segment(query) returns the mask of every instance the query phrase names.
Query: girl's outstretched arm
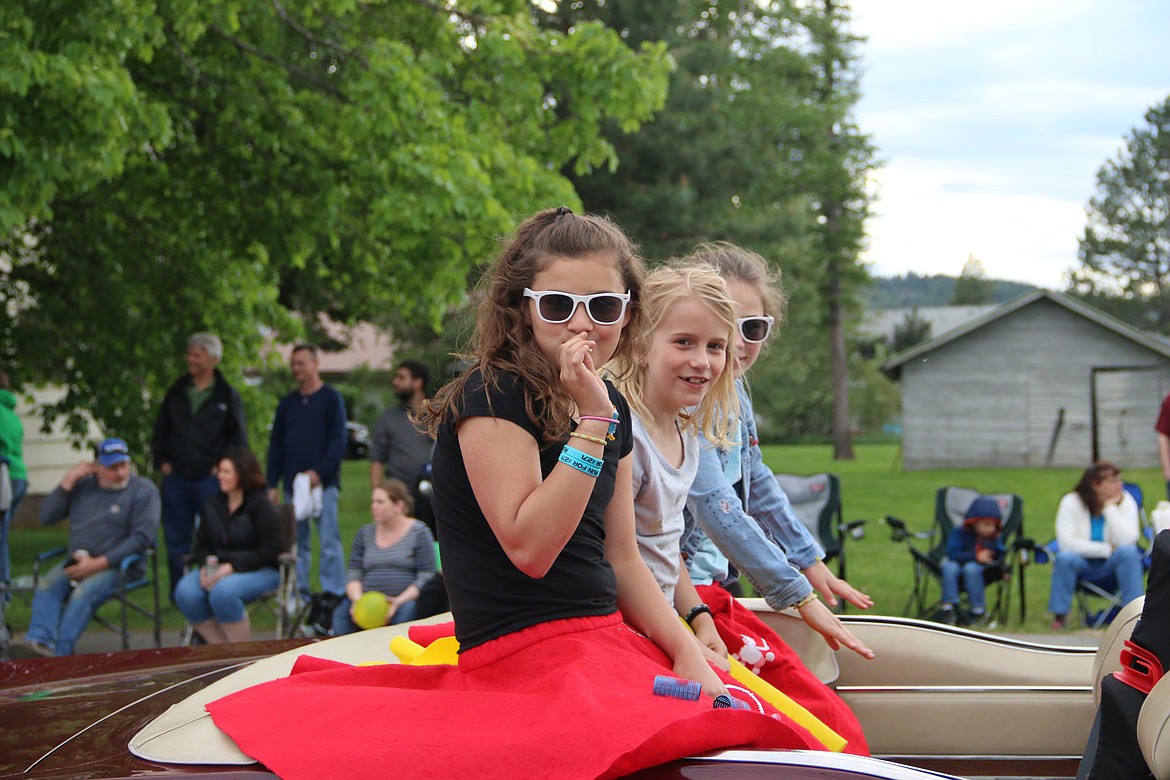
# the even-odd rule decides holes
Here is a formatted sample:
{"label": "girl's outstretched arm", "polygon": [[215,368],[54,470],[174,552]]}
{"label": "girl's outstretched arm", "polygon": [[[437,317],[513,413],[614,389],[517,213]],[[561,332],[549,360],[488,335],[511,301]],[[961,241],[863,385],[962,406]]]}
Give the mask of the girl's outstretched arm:
{"label": "girl's outstretched arm", "polygon": [[[711,613],[698,613],[691,621],[691,627],[708,660],[725,671],[730,671],[727,647],[720,636]],[[687,616],[693,608],[703,603],[697,592],[686,567],[686,562],[680,557],[680,574],[675,590],[675,610],[681,616]]]}
{"label": "girl's outstretched arm", "polygon": [[822,635],[826,642],[835,651],[842,646],[846,647],[867,659],[875,658],[875,653],[858,639],[827,606],[814,597],[809,603],[799,607],[799,611],[806,624]]}

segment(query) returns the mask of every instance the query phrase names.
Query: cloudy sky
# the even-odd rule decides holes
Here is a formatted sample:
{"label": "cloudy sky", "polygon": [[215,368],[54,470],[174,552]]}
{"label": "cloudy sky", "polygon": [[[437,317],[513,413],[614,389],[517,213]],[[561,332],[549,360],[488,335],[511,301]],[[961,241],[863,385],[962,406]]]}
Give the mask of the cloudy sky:
{"label": "cloudy sky", "polygon": [[1144,112],[1170,95],[1170,0],[991,0],[962,4],[924,0],[854,0],[854,33],[865,36],[861,101],[857,113],[862,130],[871,136],[885,165],[875,175],[878,194],[866,258],[875,274],[959,274],[969,254],[981,259],[989,276],[1063,289],[1065,272],[1077,265],[1077,241],[1085,226],[1085,207],[1094,193],[1096,172],[1107,159],[1116,157],[1133,128],[1144,125]]}

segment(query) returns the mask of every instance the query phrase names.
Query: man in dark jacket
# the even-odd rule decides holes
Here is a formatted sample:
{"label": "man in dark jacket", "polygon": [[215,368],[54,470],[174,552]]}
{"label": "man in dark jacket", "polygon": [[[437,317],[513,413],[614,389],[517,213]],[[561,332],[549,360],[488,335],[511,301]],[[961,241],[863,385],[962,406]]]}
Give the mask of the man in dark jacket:
{"label": "man in dark jacket", "polygon": [[188,373],[177,380],[166,393],[155,426],[152,445],[154,466],[163,474],[162,491],[162,525],[166,542],[171,594],[183,574],[183,559],[190,551],[196,515],[208,499],[219,490],[215,470],[219,460],[231,449],[248,446],[242,402],[238,392],[226,381],[216,367],[222,356],[222,342],[211,333],[196,333],[188,339],[186,358]]}

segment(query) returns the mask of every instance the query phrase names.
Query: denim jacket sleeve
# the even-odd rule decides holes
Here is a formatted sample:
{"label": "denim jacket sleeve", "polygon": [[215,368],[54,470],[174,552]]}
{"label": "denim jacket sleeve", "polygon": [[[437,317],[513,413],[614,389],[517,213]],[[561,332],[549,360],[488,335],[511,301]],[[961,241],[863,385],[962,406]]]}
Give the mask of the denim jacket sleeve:
{"label": "denim jacket sleeve", "polygon": [[748,511],[763,530],[787,552],[788,560],[801,571],[808,568],[824,557],[824,551],[810,531],[795,513],[787,496],[777,482],[771,470],[764,463],[758,443],[757,431],[751,405],[745,393],[741,393],[740,399],[746,427],[741,426],[749,467]]}
{"label": "denim jacket sleeve", "polygon": [[740,499],[725,477],[718,450],[708,442],[701,440],[699,468],[688,496],[687,507],[702,532],[706,533],[773,609],[782,609],[790,606],[813,591],[805,577],[789,563],[784,551],[770,540],[746,512]]}

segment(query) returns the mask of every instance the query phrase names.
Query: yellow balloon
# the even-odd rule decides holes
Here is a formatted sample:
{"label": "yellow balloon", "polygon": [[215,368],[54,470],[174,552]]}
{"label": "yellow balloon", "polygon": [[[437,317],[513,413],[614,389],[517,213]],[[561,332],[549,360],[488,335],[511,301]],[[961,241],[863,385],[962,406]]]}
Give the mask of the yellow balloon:
{"label": "yellow balloon", "polygon": [[375,628],[384,626],[389,608],[389,601],[383,593],[375,591],[367,591],[360,596],[353,608],[353,618],[356,625],[363,629]]}

